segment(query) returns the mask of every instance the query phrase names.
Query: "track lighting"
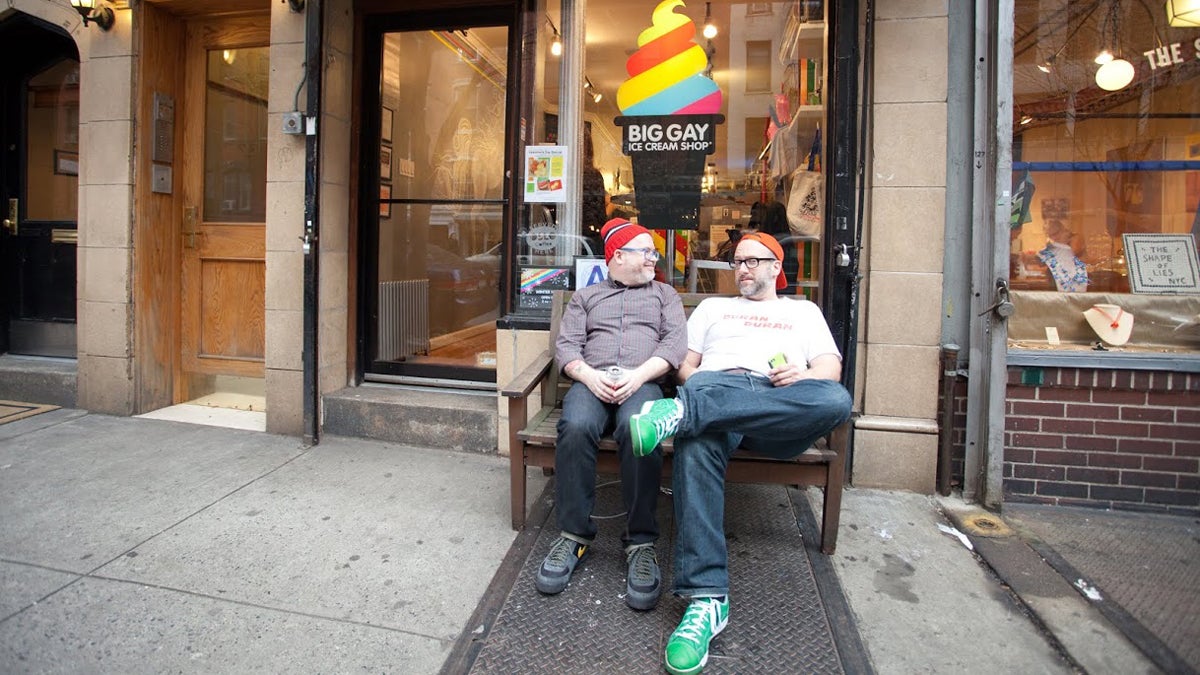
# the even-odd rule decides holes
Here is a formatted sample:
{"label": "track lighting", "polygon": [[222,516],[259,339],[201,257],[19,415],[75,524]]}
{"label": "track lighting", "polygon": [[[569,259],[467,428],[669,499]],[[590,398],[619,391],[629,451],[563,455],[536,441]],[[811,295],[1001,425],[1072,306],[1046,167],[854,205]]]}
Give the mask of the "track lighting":
{"label": "track lighting", "polygon": [[596,90],[594,86],[590,81],[590,78],[585,76],[584,89],[591,97],[594,103],[599,103],[603,98],[603,94]]}

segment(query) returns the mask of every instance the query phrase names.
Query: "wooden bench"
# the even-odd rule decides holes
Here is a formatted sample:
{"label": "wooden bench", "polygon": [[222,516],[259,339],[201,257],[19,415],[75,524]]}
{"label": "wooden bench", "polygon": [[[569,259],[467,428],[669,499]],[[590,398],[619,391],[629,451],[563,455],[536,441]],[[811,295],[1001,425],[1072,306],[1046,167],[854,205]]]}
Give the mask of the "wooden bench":
{"label": "wooden bench", "polygon": [[[572,294],[568,291],[555,291],[552,302],[549,347],[500,391],[508,400],[509,439],[512,527],[519,530],[524,527],[526,516],[526,467],[540,467],[549,474],[554,469],[557,428],[563,398],[573,381],[560,374],[561,367],[554,362],[554,346],[559,330],[562,314]],[[726,479],[730,482],[757,483],[823,487],[824,494],[821,524],[821,551],[832,555],[836,546],[850,421],[831,431],[825,440],[826,447],[812,447],[791,460],[774,459],[741,449],[731,458]],[[597,463],[598,472],[615,474],[620,472],[616,441],[610,436],[601,440]],[[687,314],[709,295],[692,293],[680,294]],[[664,456],[664,476],[670,475],[673,444],[668,440],[662,444]],[[536,403],[540,408],[527,423],[530,396],[540,387],[543,395]]]}

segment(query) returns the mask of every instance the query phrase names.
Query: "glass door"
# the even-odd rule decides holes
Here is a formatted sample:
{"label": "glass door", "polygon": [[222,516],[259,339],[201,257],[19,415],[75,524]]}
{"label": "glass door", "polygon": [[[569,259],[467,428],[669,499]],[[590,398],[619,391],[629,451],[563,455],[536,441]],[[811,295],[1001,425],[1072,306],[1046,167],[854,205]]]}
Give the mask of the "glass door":
{"label": "glass door", "polygon": [[3,220],[0,239],[0,353],[76,358],[76,270],[79,149],[79,60],[73,43],[67,36],[18,15],[0,24],[0,49],[6,65],[2,81],[3,154],[0,204]]}
{"label": "glass door", "polygon": [[377,374],[469,381],[495,381],[495,324],[500,308],[508,182],[505,178],[509,98],[508,65],[511,21],[460,12],[448,23],[423,13],[419,29],[410,23],[397,30],[381,30],[376,36],[378,100],[365,115],[378,120],[376,134],[363,145],[377,161],[370,162],[371,186],[362,203],[373,205],[365,211],[365,338],[368,379]]}

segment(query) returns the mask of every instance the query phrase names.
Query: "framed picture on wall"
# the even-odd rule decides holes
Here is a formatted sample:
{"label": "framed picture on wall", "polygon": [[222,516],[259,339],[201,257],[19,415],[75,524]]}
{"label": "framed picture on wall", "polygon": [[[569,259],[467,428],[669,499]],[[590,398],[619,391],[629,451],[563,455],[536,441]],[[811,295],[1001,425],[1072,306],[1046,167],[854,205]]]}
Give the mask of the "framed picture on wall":
{"label": "framed picture on wall", "polygon": [[392,179],[392,147],[384,145],[380,149],[380,177],[382,182],[390,182]]}
{"label": "framed picture on wall", "polygon": [[380,185],[380,193],[379,218],[390,218],[391,208],[391,203],[384,200],[390,200],[392,195],[392,190],[391,185]]}
{"label": "framed picture on wall", "polygon": [[59,150],[54,150],[54,173],[58,175],[78,176],[78,153],[69,151]]}
{"label": "framed picture on wall", "polygon": [[392,140],[394,119],[393,118],[393,110],[383,105],[381,108],[381,141],[390,143]]}

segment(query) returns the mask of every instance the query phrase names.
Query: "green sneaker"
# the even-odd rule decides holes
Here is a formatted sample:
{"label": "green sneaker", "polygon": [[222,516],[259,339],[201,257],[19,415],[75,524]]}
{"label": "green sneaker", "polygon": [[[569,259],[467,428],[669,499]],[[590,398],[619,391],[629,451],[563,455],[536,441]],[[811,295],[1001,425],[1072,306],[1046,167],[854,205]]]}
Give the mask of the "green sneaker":
{"label": "green sneaker", "polygon": [[674,675],[690,675],[701,672],[708,659],[709,642],[727,626],[729,613],[729,603],[727,598],[704,597],[692,599],[679,625],[669,638],[665,651],[665,669]]}
{"label": "green sneaker", "polygon": [[640,457],[649,455],[665,439],[674,435],[683,416],[683,404],[677,398],[649,401],[644,404],[639,414],[632,415],[630,419],[630,429],[634,454]]}

